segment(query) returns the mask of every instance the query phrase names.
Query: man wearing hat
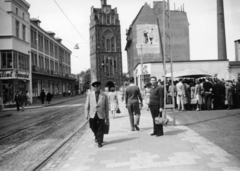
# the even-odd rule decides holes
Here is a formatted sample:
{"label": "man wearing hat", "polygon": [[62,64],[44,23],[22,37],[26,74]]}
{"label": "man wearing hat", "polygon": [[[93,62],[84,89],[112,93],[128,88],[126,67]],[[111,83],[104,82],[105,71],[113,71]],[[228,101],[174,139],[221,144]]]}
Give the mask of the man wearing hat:
{"label": "man wearing hat", "polygon": [[105,122],[109,123],[109,116],[108,99],[107,95],[101,91],[101,82],[97,81],[96,81],[92,83],[93,91],[89,93],[88,93],[86,102],[85,107],[85,111],[86,119],[89,119],[90,127],[92,130],[94,134],[95,138],[95,142],[99,143],[98,144],[98,147],[102,147],[104,131],[104,126]]}

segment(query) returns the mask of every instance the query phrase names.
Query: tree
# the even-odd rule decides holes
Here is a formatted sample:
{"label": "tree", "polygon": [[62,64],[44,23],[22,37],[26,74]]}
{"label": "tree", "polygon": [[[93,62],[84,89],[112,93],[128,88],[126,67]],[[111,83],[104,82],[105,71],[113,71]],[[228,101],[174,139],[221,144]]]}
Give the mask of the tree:
{"label": "tree", "polygon": [[128,75],[130,74],[126,73],[123,73],[123,82],[128,81],[129,80],[129,76]]}
{"label": "tree", "polygon": [[91,72],[89,68],[85,73],[83,77],[83,89],[86,90],[92,88],[90,87],[91,81]]}
{"label": "tree", "polygon": [[82,77],[83,80],[82,81],[83,87],[83,91],[87,91],[85,90],[90,89],[91,77],[91,73],[89,68],[88,70],[84,71],[82,71],[78,74],[77,75],[78,77]]}

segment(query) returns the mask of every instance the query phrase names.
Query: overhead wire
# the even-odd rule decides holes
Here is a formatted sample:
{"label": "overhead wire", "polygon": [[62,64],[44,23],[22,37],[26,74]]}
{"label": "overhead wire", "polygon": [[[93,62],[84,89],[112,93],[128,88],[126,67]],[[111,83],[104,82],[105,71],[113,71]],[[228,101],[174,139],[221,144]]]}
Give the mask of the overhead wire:
{"label": "overhead wire", "polygon": [[[14,16],[15,15],[11,15],[6,11],[2,8],[0,6],[0,10],[1,10],[9,16],[17,20],[19,20],[19,18]],[[70,43],[75,44],[76,44],[76,42],[72,42],[66,39],[64,39],[62,40]],[[86,42],[82,43],[78,43],[79,45],[83,44],[87,44],[90,42]],[[26,25],[24,26],[29,29],[30,32],[31,30],[31,28]]]}
{"label": "overhead wire", "polygon": [[80,32],[79,32],[75,26],[68,17],[59,5],[55,0],[53,0],[58,7],[64,15],[74,28],[81,37],[82,37],[85,42],[87,42]]}

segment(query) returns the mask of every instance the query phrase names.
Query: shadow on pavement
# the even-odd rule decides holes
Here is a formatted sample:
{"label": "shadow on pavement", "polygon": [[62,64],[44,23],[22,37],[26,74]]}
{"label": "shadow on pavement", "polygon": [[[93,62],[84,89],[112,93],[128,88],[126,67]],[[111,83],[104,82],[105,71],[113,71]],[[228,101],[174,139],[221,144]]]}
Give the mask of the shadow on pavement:
{"label": "shadow on pavement", "polygon": [[118,143],[120,143],[133,140],[134,139],[138,138],[139,137],[134,137],[132,138],[126,138],[115,140],[108,142],[104,143],[104,145],[108,145]]}
{"label": "shadow on pavement", "polygon": [[176,129],[178,130],[173,130],[165,132],[164,131],[164,135],[176,135],[181,133],[186,132],[186,130],[182,130]]}
{"label": "shadow on pavement", "polygon": [[177,124],[177,126],[188,126],[198,124],[205,122],[208,122],[209,121],[221,119],[231,117],[238,115],[240,115],[240,113],[236,113],[238,114],[234,114],[220,117],[214,118],[209,119],[196,122],[192,123],[181,124]]}
{"label": "shadow on pavement", "polygon": [[151,130],[153,130],[153,127],[143,128],[142,129],[139,125],[140,131],[141,132]]}
{"label": "shadow on pavement", "polygon": [[[118,116],[120,115],[115,115],[116,120],[118,118],[128,117],[128,115]],[[109,116],[110,116],[110,115],[109,114]]]}

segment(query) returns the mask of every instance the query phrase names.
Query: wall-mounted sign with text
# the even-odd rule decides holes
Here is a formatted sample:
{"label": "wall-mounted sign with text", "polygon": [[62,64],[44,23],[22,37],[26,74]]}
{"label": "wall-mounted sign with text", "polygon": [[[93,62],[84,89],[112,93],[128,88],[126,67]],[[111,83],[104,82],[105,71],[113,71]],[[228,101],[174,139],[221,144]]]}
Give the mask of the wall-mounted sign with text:
{"label": "wall-mounted sign with text", "polygon": [[4,80],[9,79],[22,79],[29,80],[30,76],[29,77],[29,72],[20,71],[16,71],[12,70],[14,71],[0,71],[0,79],[6,79]]}

